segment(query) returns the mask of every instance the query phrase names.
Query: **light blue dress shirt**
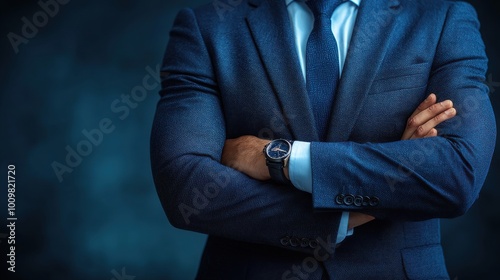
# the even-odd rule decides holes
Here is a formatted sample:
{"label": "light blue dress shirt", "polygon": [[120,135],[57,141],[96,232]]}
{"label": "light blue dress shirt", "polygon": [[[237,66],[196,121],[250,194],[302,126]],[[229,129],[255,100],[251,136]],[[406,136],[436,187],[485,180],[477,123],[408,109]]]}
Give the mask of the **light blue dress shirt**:
{"label": "light blue dress shirt", "polygon": [[[306,79],[306,49],[308,38],[314,26],[314,17],[304,0],[285,0],[289,16],[294,32],[295,43],[300,64],[304,80]],[[361,0],[350,0],[343,3],[334,11],[331,18],[332,24],[332,32],[335,37],[338,47],[339,69],[341,76],[357,15]],[[306,192],[312,193],[312,176],[310,150],[310,142],[294,141],[289,162],[289,173],[290,179],[295,187]],[[349,212],[343,212],[340,223],[336,243],[342,242],[346,236],[352,235],[352,230],[348,230]]]}

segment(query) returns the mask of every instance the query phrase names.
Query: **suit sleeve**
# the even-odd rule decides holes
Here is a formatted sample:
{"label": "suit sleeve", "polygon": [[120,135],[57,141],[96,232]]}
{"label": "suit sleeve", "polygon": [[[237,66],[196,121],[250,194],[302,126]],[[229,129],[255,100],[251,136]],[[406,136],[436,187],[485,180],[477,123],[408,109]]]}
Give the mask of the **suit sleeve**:
{"label": "suit sleeve", "polygon": [[222,165],[220,161],[226,130],[219,92],[213,69],[213,62],[198,28],[197,22],[193,10],[185,9],[179,13],[172,28],[162,68],[162,87],[153,126],[151,140],[151,157],[154,180],[160,200],[170,222],[174,227],[248,242],[278,246],[300,251],[310,252],[316,246],[318,237],[325,241],[329,238],[334,244],[341,213],[314,213],[310,196],[292,188],[254,180],[235,170]]}
{"label": "suit sleeve", "polygon": [[468,3],[456,2],[449,9],[437,48],[428,85],[428,92],[434,92],[442,99],[451,99],[457,109],[457,117],[438,126],[440,136],[432,138],[384,143],[356,143],[352,142],[332,143],[312,143],[311,150],[313,181],[313,202],[315,208],[323,209],[366,212],[380,219],[399,219],[416,221],[434,218],[449,218],[464,214],[476,200],[486,177],[492,157],[496,135],[496,125],[488,94],[488,87],[484,84],[487,62],[484,45],[479,32],[479,23],[474,10]]}

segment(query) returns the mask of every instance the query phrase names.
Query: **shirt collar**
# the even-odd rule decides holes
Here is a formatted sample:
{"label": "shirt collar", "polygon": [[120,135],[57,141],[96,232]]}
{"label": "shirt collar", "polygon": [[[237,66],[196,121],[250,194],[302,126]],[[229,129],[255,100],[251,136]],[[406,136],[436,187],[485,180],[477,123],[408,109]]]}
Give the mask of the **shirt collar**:
{"label": "shirt collar", "polygon": [[[345,1],[349,1],[351,2],[359,7],[360,4],[362,0],[347,0]],[[295,1],[301,2],[306,0],[285,0],[287,6],[291,3]]]}

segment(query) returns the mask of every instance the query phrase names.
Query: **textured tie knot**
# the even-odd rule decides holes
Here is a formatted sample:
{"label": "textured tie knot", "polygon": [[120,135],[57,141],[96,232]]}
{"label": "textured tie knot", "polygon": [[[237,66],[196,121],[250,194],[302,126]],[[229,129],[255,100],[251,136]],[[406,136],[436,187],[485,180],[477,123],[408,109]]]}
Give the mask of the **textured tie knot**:
{"label": "textured tie knot", "polygon": [[305,1],[313,13],[315,17],[322,16],[331,17],[334,11],[338,6],[344,2],[344,0],[307,0]]}

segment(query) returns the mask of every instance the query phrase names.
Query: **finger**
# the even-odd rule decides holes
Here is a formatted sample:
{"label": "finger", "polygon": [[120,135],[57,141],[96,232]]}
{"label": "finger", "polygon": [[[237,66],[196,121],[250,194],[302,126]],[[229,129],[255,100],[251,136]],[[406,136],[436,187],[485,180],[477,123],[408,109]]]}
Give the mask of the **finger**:
{"label": "finger", "polygon": [[428,127],[428,130],[422,131],[423,130],[417,131],[417,130],[421,126],[430,120],[438,116],[445,111],[453,107],[453,103],[450,99],[442,102],[435,104],[422,111],[413,117],[410,118],[408,122],[407,127],[403,136],[403,139],[408,139],[417,132],[418,137],[424,137],[432,127]]}
{"label": "finger", "polygon": [[418,127],[415,131],[410,139],[421,138],[423,138],[427,136],[431,131],[433,129],[439,124],[456,116],[456,109],[454,108],[450,108],[437,115]]}
{"label": "finger", "polygon": [[441,102],[432,105],[421,111],[413,117],[409,118],[408,125],[409,126],[416,126],[421,125],[434,117],[447,110],[453,107],[453,102],[450,100],[446,100]]}
{"label": "finger", "polygon": [[410,119],[422,111],[426,109],[432,105],[436,103],[437,99],[436,95],[433,93],[432,93],[421,103],[420,103],[416,110],[413,112],[409,119]]}
{"label": "finger", "polygon": [[438,133],[437,129],[434,128],[430,130],[429,133],[423,138],[428,138],[435,137],[439,134]]}
{"label": "finger", "polygon": [[405,130],[401,139],[404,140],[410,139],[415,130],[418,125],[414,125],[413,128],[410,125],[410,124],[415,116],[423,111],[436,103],[436,99],[437,99],[436,95],[432,92],[423,102],[419,104],[419,105],[408,119],[407,123],[407,127]]}

